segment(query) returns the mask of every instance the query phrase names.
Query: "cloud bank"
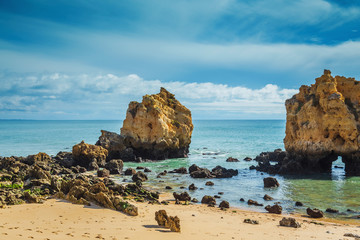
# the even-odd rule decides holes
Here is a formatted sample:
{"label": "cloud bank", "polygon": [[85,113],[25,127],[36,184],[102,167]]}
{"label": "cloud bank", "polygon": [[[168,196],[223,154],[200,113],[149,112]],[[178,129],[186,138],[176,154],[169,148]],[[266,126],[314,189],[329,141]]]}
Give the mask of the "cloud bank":
{"label": "cloud bank", "polygon": [[268,84],[261,88],[255,89],[239,86],[229,86],[224,84],[188,82],[168,82],[157,80],[146,80],[135,74],[123,76],[117,76],[113,74],[95,75],[73,75],[57,73],[35,75],[31,74],[21,76],[11,73],[1,73],[0,78],[0,84],[3,86],[0,91],[0,118],[15,119],[22,116],[28,119],[124,119],[128,103],[133,100],[140,101],[143,95],[157,93],[160,87],[164,87],[175,94],[177,98],[193,112],[194,119],[237,119],[241,118],[256,119],[268,118],[283,119],[285,110],[283,102],[298,91],[293,89],[281,89],[276,85]]}

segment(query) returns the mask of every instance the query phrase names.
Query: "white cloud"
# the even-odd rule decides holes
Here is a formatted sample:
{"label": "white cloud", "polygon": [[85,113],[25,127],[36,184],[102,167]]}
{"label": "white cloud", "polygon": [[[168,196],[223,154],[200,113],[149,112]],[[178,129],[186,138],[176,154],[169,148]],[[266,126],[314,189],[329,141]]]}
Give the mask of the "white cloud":
{"label": "white cloud", "polygon": [[[141,101],[142,95],[157,93],[162,86],[174,93],[181,102],[193,111],[194,118],[213,118],[218,113],[231,113],[233,117],[243,117],[250,113],[254,118],[262,118],[261,114],[276,114],[275,118],[284,117],[284,101],[298,91],[293,89],[281,89],[277,85],[269,84],[259,89],[252,89],[240,86],[230,86],[222,84],[208,83],[165,82],[158,80],[145,80],[135,74],[123,76],[117,76],[113,74],[95,75],[82,74],[76,75],[55,73],[51,74],[33,75],[20,77],[3,75],[0,79],[0,83],[8,82],[7,88],[1,90],[6,97],[0,97],[0,118],[8,118],[17,112],[22,112],[24,117],[33,116],[35,112],[39,118],[49,118],[53,113],[70,118],[115,119],[124,117],[128,103],[133,100]],[[209,115],[203,115],[204,111]]]}

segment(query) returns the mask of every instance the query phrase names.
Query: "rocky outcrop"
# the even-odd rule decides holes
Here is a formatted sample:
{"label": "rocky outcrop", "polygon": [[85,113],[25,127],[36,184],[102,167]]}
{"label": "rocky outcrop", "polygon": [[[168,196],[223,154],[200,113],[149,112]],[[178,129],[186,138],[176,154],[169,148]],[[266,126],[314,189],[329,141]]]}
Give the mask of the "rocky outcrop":
{"label": "rocky outcrop", "polygon": [[129,107],[127,111],[126,118],[121,129],[121,135],[124,139],[125,146],[131,147],[137,157],[156,160],[161,159],[187,157],[191,140],[191,136],[193,128],[191,112],[177,100],[175,99],[174,95],[169,92],[165,89],[161,88],[160,93],[152,95],[145,95],[141,103],[135,102],[130,102]]}
{"label": "rocky outcrop", "polygon": [[183,192],[179,194],[178,195],[175,191],[173,194],[173,195],[175,199],[175,200],[184,201],[189,201],[191,200],[191,196],[185,191],[186,192]]}
{"label": "rocky outcrop", "polygon": [[189,167],[189,172],[191,177],[194,178],[230,178],[234,176],[238,175],[238,170],[232,169],[227,169],[220,166],[217,166],[211,170],[211,172],[206,168],[201,168],[194,164]]}
{"label": "rocky outcrop", "polygon": [[313,218],[322,218],[324,215],[322,211],[318,209],[314,208],[315,209],[307,208],[306,211],[309,216]]}
{"label": "rocky outcrop", "polygon": [[73,159],[76,164],[89,169],[90,170],[98,169],[98,167],[104,167],[105,165],[108,152],[107,150],[100,146],[93,145],[89,144],[86,144],[83,140],[82,142],[78,144],[73,146],[72,151]]}
{"label": "rocky outcrop", "polygon": [[320,77],[316,79],[316,83],[309,86],[301,86],[298,93],[286,101],[287,120],[286,125],[286,135],[284,142],[286,150],[290,155],[284,162],[279,171],[284,173],[289,172],[330,172],[332,163],[340,155],[345,165],[345,170],[348,175],[360,175],[360,122],[359,118],[360,108],[360,82],[352,78],[347,78],[340,76],[332,77],[330,70],[324,70],[324,74]]}
{"label": "rocky outcrop", "polygon": [[177,216],[173,217],[172,216],[168,216],[165,210],[160,210],[155,212],[155,220],[157,221],[158,225],[169,229],[174,232],[180,232],[180,220]]}
{"label": "rocky outcrop", "polygon": [[282,226],[288,227],[299,228],[301,227],[300,223],[297,222],[296,219],[290,217],[288,218],[284,217],[280,222],[279,220],[279,225]]}
{"label": "rocky outcrop", "polygon": [[276,204],[272,206],[268,205],[265,207],[265,211],[266,209],[269,213],[280,214],[282,213],[282,207],[279,205]]}

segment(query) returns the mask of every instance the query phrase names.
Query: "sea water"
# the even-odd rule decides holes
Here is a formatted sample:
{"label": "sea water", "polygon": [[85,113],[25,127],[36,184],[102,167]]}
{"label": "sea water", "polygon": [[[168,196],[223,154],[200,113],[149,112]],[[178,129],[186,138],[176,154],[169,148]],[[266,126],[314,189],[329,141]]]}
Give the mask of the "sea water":
{"label": "sea water", "polygon": [[[224,193],[218,201],[225,200],[229,201],[231,206],[258,211],[266,211],[261,207],[248,206],[245,202],[240,202],[240,198],[255,200],[265,205],[280,202],[285,212],[305,213],[305,207],[316,207],[324,210],[329,207],[337,209],[344,213],[349,209],[360,212],[360,177],[346,177],[343,169],[333,166],[344,167],[340,159],[333,163],[332,174],[323,174],[295,176],[276,176],[281,186],[275,189],[263,189],[263,178],[270,175],[248,169],[252,165],[257,165],[254,161],[248,162],[241,160],[246,157],[253,158],[263,151],[272,151],[278,148],[283,148],[283,139],[285,135],[285,121],[279,120],[199,120],[194,122],[194,128],[189,157],[180,159],[170,159],[162,161],[138,163],[125,163],[123,168],[141,166],[150,168],[152,172],[148,173],[149,179],[144,186],[163,192],[181,192],[185,190],[179,187],[188,187],[192,182],[199,188],[194,191],[187,190],[191,196],[200,200],[205,195],[219,195],[218,191]],[[54,156],[58,151],[71,151],[72,146],[82,141],[93,144],[97,141],[101,129],[119,133],[123,121],[44,121],[0,120],[0,156],[24,156],[42,151]],[[157,174],[164,170],[170,170],[181,167],[188,167],[195,163],[201,167],[212,168],[218,165],[228,168],[238,169],[239,175],[232,178],[222,179],[211,179],[215,186],[205,186],[206,179],[192,179],[188,174],[168,174],[160,178],[156,178]],[[341,218],[346,219],[360,213],[351,214],[328,214],[329,217]],[[120,182],[131,181],[130,177],[118,176],[114,179]],[[225,162],[229,156],[240,159],[240,162]],[[263,200],[264,193],[269,195],[275,199],[271,201]],[[295,207],[295,201],[303,201],[304,207]],[[173,190],[165,190],[165,186],[171,186]]]}

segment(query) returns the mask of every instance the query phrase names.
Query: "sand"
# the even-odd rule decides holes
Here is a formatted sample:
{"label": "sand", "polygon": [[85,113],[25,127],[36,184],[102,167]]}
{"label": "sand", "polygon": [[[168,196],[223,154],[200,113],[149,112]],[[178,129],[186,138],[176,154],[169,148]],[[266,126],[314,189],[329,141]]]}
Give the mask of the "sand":
{"label": "sand", "polygon": [[[162,205],[153,205],[146,203],[135,203],[139,208],[139,216],[132,217],[119,212],[94,206],[75,205],[62,200],[51,199],[42,204],[27,204],[8,207],[0,210],[0,239],[37,239],[41,240],[70,239],[145,239],[149,240],[156,239],[179,239],[183,240],[192,239],[205,239],[209,240],[214,239],[312,239],[355,239],[350,237],[343,237],[346,232],[360,235],[360,228],[353,224],[346,224],[337,222],[325,221],[322,226],[304,222],[313,220],[305,217],[295,217],[303,226],[297,229],[278,226],[280,221],[284,215],[280,215],[252,212],[236,209],[230,209],[226,211],[202,205],[191,205],[187,206],[170,204],[166,206]],[[181,233],[171,232],[167,229],[159,227],[154,219],[154,212],[160,209],[165,209],[169,215],[177,215],[181,221]],[[255,225],[243,223],[244,218],[258,220],[261,224]]]}

